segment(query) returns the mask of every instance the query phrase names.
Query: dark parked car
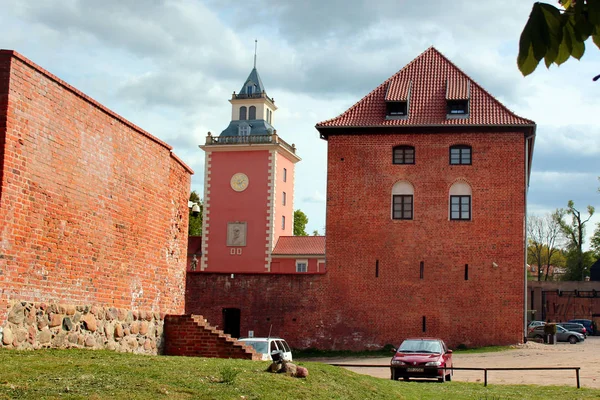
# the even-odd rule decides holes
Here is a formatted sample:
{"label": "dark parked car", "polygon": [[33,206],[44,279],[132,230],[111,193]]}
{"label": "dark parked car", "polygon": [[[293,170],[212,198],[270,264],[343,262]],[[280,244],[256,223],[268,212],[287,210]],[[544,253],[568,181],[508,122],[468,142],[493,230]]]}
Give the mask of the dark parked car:
{"label": "dark parked car", "polygon": [[580,333],[587,337],[587,329],[583,325],[579,323],[575,323],[565,322],[565,323],[561,322],[556,324],[559,325],[566,329],[566,330]]}
{"label": "dark parked car", "polygon": [[[444,342],[440,339],[428,338],[405,339],[396,351],[391,361],[391,379],[396,380],[400,378],[407,380],[410,378],[437,378],[439,382],[451,381],[453,373],[451,369],[452,365],[452,350],[449,350]],[[445,367],[439,370],[438,367]]]}
{"label": "dark parked car", "polygon": [[[557,341],[561,342],[568,342],[574,344],[585,340],[585,336],[577,332],[569,331],[559,325],[556,326],[557,330],[556,337]],[[538,326],[528,333],[528,337],[533,338],[544,338],[545,335],[544,330],[545,326]]]}
{"label": "dark parked car", "polygon": [[594,327],[594,325],[592,321],[588,319],[573,319],[568,321],[568,322],[573,323],[577,323],[581,324],[586,328],[588,336],[589,335],[595,335],[596,333]]}

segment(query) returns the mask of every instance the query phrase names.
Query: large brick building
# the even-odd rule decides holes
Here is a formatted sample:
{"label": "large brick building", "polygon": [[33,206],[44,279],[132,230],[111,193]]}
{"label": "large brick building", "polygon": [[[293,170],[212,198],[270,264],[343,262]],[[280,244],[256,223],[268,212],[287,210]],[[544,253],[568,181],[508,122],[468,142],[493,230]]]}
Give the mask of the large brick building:
{"label": "large brick building", "polygon": [[68,84],[14,51],[0,50],[0,345],[22,348],[81,346],[156,353],[161,344],[164,314],[180,314],[184,311],[185,268],[187,237],[187,201],[189,194],[191,170],[172,153],[170,146],[111,111]]}
{"label": "large brick building", "polygon": [[[326,273],[273,275],[273,271],[247,271],[229,275],[208,267],[202,274],[188,274],[186,312],[202,314],[215,324],[227,323],[227,311],[235,310],[242,335],[251,330],[262,336],[271,331],[284,336],[295,347],[350,349],[380,348],[409,336],[440,336],[453,345],[484,345],[517,343],[523,339],[525,316],[525,234],[526,198],[536,124],[511,112],[435,49],[430,48],[339,116],[316,125],[328,145],[326,246]],[[209,230],[213,230],[213,218],[209,218]]]}

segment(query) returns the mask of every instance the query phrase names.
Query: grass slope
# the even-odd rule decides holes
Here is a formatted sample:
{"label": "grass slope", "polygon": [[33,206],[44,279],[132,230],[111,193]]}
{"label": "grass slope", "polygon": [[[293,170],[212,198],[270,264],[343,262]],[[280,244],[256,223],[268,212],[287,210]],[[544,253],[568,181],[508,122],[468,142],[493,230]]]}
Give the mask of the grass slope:
{"label": "grass slope", "polygon": [[318,363],[298,362],[309,369],[309,378],[301,379],[265,372],[269,363],[238,360],[134,355],[102,351],[68,350],[12,351],[0,349],[0,399],[152,399],[156,398],[181,399],[411,399],[543,399],[551,398],[584,399],[600,397],[600,390],[578,389],[571,387],[506,386],[496,385],[485,388],[482,384],[453,382],[441,384],[434,382],[397,382],[356,374],[347,370]]}

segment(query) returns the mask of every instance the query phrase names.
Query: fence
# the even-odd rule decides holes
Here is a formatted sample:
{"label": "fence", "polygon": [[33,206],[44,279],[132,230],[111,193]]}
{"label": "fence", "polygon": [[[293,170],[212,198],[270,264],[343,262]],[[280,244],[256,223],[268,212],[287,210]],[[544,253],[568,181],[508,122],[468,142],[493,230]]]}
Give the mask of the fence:
{"label": "fence", "polygon": [[[541,370],[575,370],[576,374],[576,382],[577,388],[580,388],[580,367],[494,367],[490,368],[474,367],[454,367],[450,368],[438,367],[435,369],[456,370],[484,371],[484,386],[487,386],[488,378],[488,371],[510,371]],[[343,367],[357,367],[380,368],[390,368],[390,365],[372,364],[346,364],[332,363],[328,365]],[[429,369],[433,369],[436,367],[426,367]]]}

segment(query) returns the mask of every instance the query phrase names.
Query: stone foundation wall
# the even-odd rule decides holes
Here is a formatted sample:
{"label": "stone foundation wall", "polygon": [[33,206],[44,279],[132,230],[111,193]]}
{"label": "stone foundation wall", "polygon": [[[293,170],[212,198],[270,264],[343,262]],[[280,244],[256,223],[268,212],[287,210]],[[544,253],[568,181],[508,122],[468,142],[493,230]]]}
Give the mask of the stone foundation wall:
{"label": "stone foundation wall", "polygon": [[16,302],[8,306],[6,322],[0,328],[0,347],[19,349],[61,348],[75,348],[106,349],[115,351],[150,354],[161,354],[163,346],[163,334],[164,316],[159,313],[110,307],[102,307],[87,305],[69,305],[49,303]]}

